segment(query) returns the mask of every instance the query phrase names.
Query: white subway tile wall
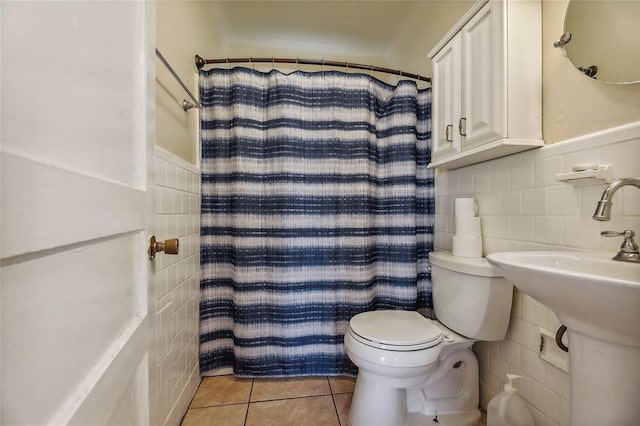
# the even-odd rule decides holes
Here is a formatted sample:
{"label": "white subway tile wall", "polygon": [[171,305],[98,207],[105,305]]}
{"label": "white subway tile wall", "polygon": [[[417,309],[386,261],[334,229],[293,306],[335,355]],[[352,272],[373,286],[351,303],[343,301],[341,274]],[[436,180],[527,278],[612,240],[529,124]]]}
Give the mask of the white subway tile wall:
{"label": "white subway tile wall", "polygon": [[[611,222],[598,222],[590,218],[606,184],[574,185],[555,181],[555,174],[570,171],[572,166],[579,163],[610,164],[615,178],[640,176],[640,122],[515,155],[436,174],[436,203],[435,248],[443,250],[451,250],[453,199],[457,197],[474,197],[478,204],[482,225],[484,255],[501,251],[541,250],[617,251],[622,240],[600,237],[599,231],[633,229],[640,232],[640,191],[630,187],[623,188],[614,195]],[[555,332],[560,324],[555,314],[542,304],[515,290],[508,337],[500,342],[483,342],[473,345],[480,365],[481,405],[485,410],[490,399],[502,390],[505,372],[524,375],[524,379],[518,385],[537,425],[569,425],[570,399],[569,374],[539,358],[540,327]]]}
{"label": "white subway tile wall", "polygon": [[179,255],[157,254],[155,261],[154,296],[150,302],[150,315],[154,315],[155,321],[155,353],[156,367],[158,424],[177,425],[186,411],[200,381],[198,356],[199,350],[200,213],[200,173],[197,168],[156,146],[155,164],[155,237],[161,241],[172,238],[180,238]]}

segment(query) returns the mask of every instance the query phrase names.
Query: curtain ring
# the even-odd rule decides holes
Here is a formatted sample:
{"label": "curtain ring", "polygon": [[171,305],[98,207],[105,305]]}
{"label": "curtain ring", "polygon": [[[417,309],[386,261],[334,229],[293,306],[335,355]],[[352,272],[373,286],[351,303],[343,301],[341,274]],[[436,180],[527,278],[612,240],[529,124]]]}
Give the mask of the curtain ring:
{"label": "curtain ring", "polygon": [[272,67],[275,71],[275,60],[273,56],[272,59]]}
{"label": "curtain ring", "polygon": [[251,57],[249,57],[249,62],[251,66],[252,64],[252,69],[255,70],[255,63],[253,62],[253,58]]}
{"label": "curtain ring", "polygon": [[349,72],[349,63],[347,62],[345,62],[346,72]]}
{"label": "curtain ring", "polygon": [[226,61],[227,68],[229,71],[230,67],[229,59],[227,56]]}
{"label": "curtain ring", "polygon": [[298,71],[300,70],[299,61],[297,57],[296,59],[296,66]]}

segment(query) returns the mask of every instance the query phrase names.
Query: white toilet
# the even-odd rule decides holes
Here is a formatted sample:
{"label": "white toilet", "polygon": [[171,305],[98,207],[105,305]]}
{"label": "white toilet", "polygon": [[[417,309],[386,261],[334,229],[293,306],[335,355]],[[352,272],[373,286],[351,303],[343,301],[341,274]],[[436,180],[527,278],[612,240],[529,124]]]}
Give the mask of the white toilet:
{"label": "white toilet", "polygon": [[475,424],[480,418],[478,364],[470,346],[477,340],[496,341],[505,338],[510,316],[513,286],[483,258],[467,258],[455,257],[446,252],[432,252],[429,256],[432,278],[432,295],[437,321],[429,320],[417,312],[385,310],[361,313],[352,318],[344,340],[347,355],[359,369],[349,415],[350,426],[370,426],[449,425],[462,426]]}

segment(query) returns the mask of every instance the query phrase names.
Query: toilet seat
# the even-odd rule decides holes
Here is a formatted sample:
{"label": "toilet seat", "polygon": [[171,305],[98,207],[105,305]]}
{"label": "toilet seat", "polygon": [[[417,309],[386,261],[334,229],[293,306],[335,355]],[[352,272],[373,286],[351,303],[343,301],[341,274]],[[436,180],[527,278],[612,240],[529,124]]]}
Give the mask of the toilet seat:
{"label": "toilet seat", "polygon": [[380,310],[378,311],[364,312],[353,317],[350,321],[349,334],[357,341],[371,347],[394,351],[413,351],[426,349],[438,345],[443,339],[443,331],[432,322],[415,311]]}

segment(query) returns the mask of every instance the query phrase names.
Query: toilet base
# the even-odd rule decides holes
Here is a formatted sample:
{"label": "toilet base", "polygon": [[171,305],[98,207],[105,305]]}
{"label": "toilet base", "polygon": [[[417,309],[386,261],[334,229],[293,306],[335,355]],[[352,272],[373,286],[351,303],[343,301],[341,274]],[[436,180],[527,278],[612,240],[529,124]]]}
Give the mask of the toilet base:
{"label": "toilet base", "polygon": [[406,420],[406,426],[430,426],[434,425],[441,426],[470,426],[479,425],[481,420],[481,413],[479,409],[476,409],[468,412],[451,414],[439,415],[437,418],[437,422],[435,422],[434,417],[419,413],[409,413]]}
{"label": "toilet base", "polygon": [[416,412],[433,417],[437,414],[441,416],[447,414],[456,414],[477,416],[479,403],[479,373],[477,359],[469,347],[464,347],[446,351],[441,357],[435,370],[428,378],[426,382],[407,390],[407,407],[409,412]]}
{"label": "toilet base", "polygon": [[349,426],[355,426],[359,425],[376,426],[472,426],[480,424],[482,416],[478,408],[466,412],[445,414],[436,416],[413,412],[407,413],[405,408],[404,393],[402,389],[393,389],[398,392],[386,393],[386,396],[391,398],[394,401],[388,400],[389,405],[383,406],[370,405],[357,407],[352,406],[349,415]]}
{"label": "toilet base", "polygon": [[406,387],[393,387],[381,380],[377,376],[369,374],[361,369],[357,377],[354,394],[358,396],[352,399],[349,415],[349,424],[353,426],[406,426],[407,417],[406,394]]}
{"label": "toilet base", "polygon": [[[381,376],[377,370],[375,375],[361,367],[367,363],[350,353],[356,365],[361,365],[357,380],[349,416],[350,426],[424,426],[428,425],[449,426],[471,426],[476,424],[481,417],[478,407],[479,400],[478,387],[478,366],[476,357],[470,349],[471,339],[447,346],[434,369],[417,370],[412,374],[407,374],[397,377],[399,371],[395,371],[396,377]],[[433,421],[437,414],[437,421]]]}

